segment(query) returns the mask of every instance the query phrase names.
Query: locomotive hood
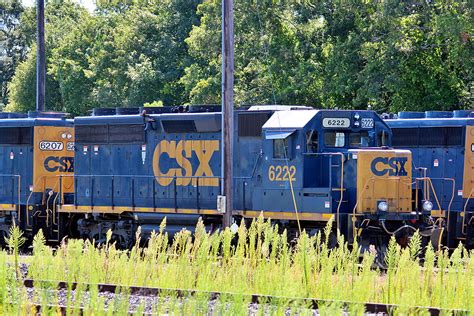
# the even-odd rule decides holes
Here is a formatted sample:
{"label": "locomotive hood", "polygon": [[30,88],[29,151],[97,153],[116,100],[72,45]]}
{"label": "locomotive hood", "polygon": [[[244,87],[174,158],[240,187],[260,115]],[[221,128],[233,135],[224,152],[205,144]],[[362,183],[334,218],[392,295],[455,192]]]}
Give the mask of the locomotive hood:
{"label": "locomotive hood", "polygon": [[[355,168],[357,175],[357,201],[356,211],[359,213],[374,213],[379,211],[392,212],[412,212],[411,197],[412,167],[411,152],[406,150],[360,149],[358,150],[349,150],[349,160],[356,164]],[[384,201],[389,208],[385,210],[378,205]]]}

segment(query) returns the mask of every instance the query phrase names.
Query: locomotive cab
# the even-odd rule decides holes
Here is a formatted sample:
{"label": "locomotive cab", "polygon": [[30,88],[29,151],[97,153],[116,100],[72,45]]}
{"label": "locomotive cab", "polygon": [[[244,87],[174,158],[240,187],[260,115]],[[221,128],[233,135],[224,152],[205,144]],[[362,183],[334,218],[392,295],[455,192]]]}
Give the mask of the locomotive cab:
{"label": "locomotive cab", "polygon": [[24,231],[28,237],[32,237],[40,227],[43,228],[44,233],[49,240],[57,240],[59,235],[59,225],[55,203],[64,198],[70,198],[73,191],[73,176],[74,166],[73,153],[74,143],[72,122],[65,119],[65,115],[60,113],[31,112],[27,115],[15,113],[0,113],[0,213],[0,231],[2,235],[7,235],[10,227],[14,222]]}
{"label": "locomotive cab", "polygon": [[419,214],[413,212],[411,182],[411,152],[404,150],[394,150],[387,148],[391,140],[391,131],[374,111],[309,110],[305,111],[276,111],[263,126],[263,157],[260,178],[255,182],[253,206],[265,211],[265,216],[280,220],[282,224],[292,227],[296,230],[298,220],[307,231],[317,232],[331,217],[335,217],[336,226],[347,236],[355,237],[358,229],[364,229],[368,226],[375,227],[384,235],[389,235],[402,226],[403,221],[417,219]]}

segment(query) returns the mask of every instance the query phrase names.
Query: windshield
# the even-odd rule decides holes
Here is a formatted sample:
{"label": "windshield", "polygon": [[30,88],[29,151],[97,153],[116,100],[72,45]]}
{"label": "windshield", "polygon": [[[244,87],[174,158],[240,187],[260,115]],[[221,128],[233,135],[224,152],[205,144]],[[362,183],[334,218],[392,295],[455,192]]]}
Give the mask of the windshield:
{"label": "windshield", "polygon": [[324,136],[324,140],[326,148],[327,147],[344,147],[345,145],[345,134],[342,132],[326,132]]}
{"label": "windshield", "polygon": [[349,137],[349,141],[350,147],[368,147],[370,143],[370,139],[367,131],[362,131],[364,132],[350,133]]}

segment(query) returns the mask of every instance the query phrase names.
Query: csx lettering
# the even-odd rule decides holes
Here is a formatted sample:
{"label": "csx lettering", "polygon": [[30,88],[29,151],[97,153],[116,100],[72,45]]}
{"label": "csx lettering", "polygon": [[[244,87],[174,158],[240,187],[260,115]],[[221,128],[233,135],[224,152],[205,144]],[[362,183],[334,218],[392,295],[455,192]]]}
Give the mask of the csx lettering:
{"label": "csx lettering", "polygon": [[60,157],[50,156],[45,159],[44,164],[45,169],[49,172],[74,172],[74,158],[72,157]]}
{"label": "csx lettering", "polygon": [[387,172],[389,176],[406,176],[407,172],[405,169],[405,165],[407,161],[407,157],[377,157],[372,161],[371,166],[371,172],[377,176],[383,176],[387,174]]}
{"label": "csx lettering", "polygon": [[[202,186],[219,186],[218,177],[214,177],[213,172],[210,166],[210,161],[214,153],[219,151],[219,140],[183,140],[178,142],[174,141],[168,141],[164,140],[159,143],[155,149],[153,159],[153,169],[157,182],[162,186],[167,186],[171,184],[176,177],[176,186],[186,186],[190,184]],[[179,168],[175,168],[171,167],[167,169],[164,165],[160,165],[160,158],[167,156],[170,160],[174,160],[178,164]],[[194,151],[199,163],[195,172],[193,166],[189,158],[192,157]],[[198,180],[198,177],[203,177]]]}

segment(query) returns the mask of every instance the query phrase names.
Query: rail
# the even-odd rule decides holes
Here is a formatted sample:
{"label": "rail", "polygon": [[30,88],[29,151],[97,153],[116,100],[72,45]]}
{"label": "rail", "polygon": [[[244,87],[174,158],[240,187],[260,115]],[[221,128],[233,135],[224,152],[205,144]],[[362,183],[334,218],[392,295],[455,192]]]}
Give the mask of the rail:
{"label": "rail", "polygon": [[435,316],[454,313],[455,314],[469,314],[468,310],[451,309],[423,306],[403,306],[395,304],[390,304],[370,302],[363,302],[323,299],[299,297],[288,297],[254,294],[248,294],[228,292],[208,291],[189,289],[166,288],[137,286],[133,286],[99,283],[95,284],[91,283],[78,283],[74,282],[70,283],[62,281],[50,280],[43,280],[23,279],[23,286],[27,288],[34,288],[36,284],[51,286],[53,284],[57,284],[56,289],[74,290],[81,286],[87,291],[96,286],[98,293],[120,293],[120,289],[125,289],[128,295],[136,295],[146,297],[170,296],[174,295],[179,298],[185,298],[195,295],[207,295],[210,300],[214,300],[220,297],[231,297],[235,296],[242,297],[249,297],[251,303],[262,304],[267,304],[273,300],[282,301],[287,301],[289,307],[294,302],[302,302],[313,309],[317,309],[321,306],[326,305],[338,304],[345,309],[352,305],[357,305],[364,306],[366,312],[371,313],[377,313],[392,314],[398,308],[408,309],[414,311],[427,311],[430,315]]}

